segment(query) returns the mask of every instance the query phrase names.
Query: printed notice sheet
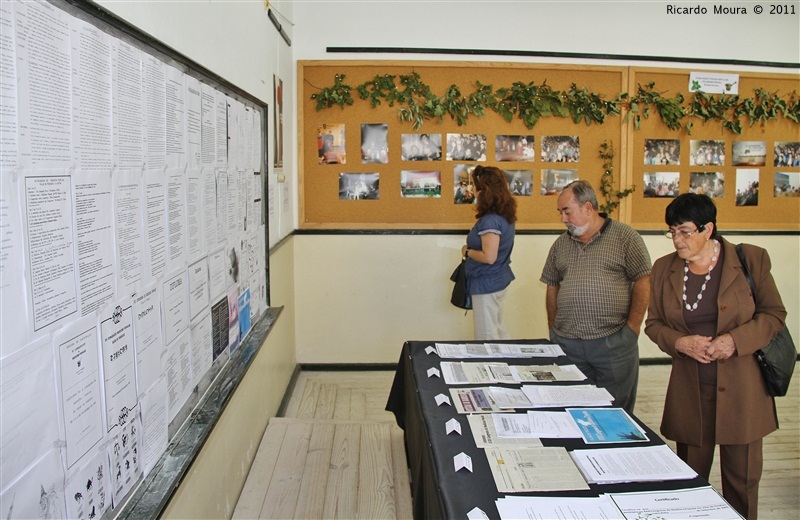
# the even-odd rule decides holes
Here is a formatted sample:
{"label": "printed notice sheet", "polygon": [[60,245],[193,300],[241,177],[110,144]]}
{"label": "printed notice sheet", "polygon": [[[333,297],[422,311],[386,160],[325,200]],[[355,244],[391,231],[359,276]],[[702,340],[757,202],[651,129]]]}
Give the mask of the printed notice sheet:
{"label": "printed notice sheet", "polygon": [[435,343],[437,354],[442,358],[517,358],[540,357],[557,357],[565,355],[559,345],[552,344],[540,344],[535,345],[494,343],[472,344],[457,344]]}
{"label": "printed notice sheet", "polygon": [[477,448],[483,448],[504,446],[509,447],[538,447],[543,445],[538,438],[529,438],[501,437],[496,430],[494,425],[493,418],[494,414],[471,414],[466,416],[471,429]]}
{"label": "printed notice sheet", "polygon": [[583,381],[587,377],[574,365],[553,365],[513,365],[510,367],[511,373],[515,381],[520,382],[543,382],[566,381]]}
{"label": "printed notice sheet", "polygon": [[162,358],[165,352],[161,321],[161,295],[158,284],[154,282],[143,289],[133,297],[134,327],[136,341],[137,381],[137,390],[140,395],[146,391],[160,377],[162,366]]}
{"label": "printed notice sheet", "polygon": [[570,416],[565,412],[530,411],[525,414],[501,414],[495,413],[491,414],[498,437],[505,438],[580,438],[581,435]]}
{"label": "printed notice sheet", "polygon": [[582,437],[587,444],[606,443],[646,442],[648,438],[642,428],[621,408],[576,408],[566,410],[580,431]]}
{"label": "printed notice sheet", "polygon": [[508,365],[504,363],[444,362],[441,362],[441,370],[445,383],[449,385],[489,383],[515,383]]}
{"label": "printed notice sheet", "polygon": [[556,387],[539,385],[522,385],[522,391],[532,403],[532,408],[564,407],[577,406],[607,406],[611,405],[613,398],[607,390],[593,385],[560,386]]}
{"label": "printed notice sheet", "polygon": [[101,518],[103,514],[111,505],[110,480],[110,473],[107,454],[103,451],[98,450],[91,458],[81,466],[77,467],[68,474],[65,486],[68,518],[79,520]]}
{"label": "printed notice sheet", "polygon": [[498,491],[502,493],[554,491],[581,490],[587,490],[589,487],[564,447],[542,447],[540,448],[489,448],[485,451]]}
{"label": "printed notice sheet", "polygon": [[701,488],[631,493],[613,493],[607,495],[623,513],[625,518],[630,519],[656,518],[666,520],[702,519],[727,520],[740,520],[744,517],[737,513],[711,486]]}
{"label": "printed notice sheet", "polygon": [[108,432],[116,428],[123,427],[130,421],[130,417],[138,402],[136,387],[133,320],[132,305],[129,300],[123,300],[115,306],[107,309],[104,314],[100,316],[100,330],[103,365],[104,391],[106,410],[106,428]]}
{"label": "printed notice sheet", "polygon": [[[562,519],[566,520],[587,519],[622,520],[627,519],[607,495],[602,495],[598,497],[542,497],[508,496],[495,501],[501,519],[530,519],[539,520]],[[630,517],[635,518],[650,518],[648,517]]]}
{"label": "printed notice sheet", "polygon": [[639,482],[693,479],[698,475],[666,445],[653,446],[597,449],[574,450],[570,454],[588,483],[605,484],[627,482]]}
{"label": "printed notice sheet", "polygon": [[490,387],[479,387],[477,388],[449,388],[453,403],[458,413],[462,414],[469,413],[488,413],[497,412],[502,410],[496,403],[490,391]]}

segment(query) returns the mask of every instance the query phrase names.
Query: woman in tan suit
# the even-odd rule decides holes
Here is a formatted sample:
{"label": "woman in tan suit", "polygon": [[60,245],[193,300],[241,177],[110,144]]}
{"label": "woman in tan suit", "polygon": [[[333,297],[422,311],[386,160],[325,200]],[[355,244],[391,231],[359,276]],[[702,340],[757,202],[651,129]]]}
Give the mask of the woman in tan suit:
{"label": "woman in tan suit", "polygon": [[644,332],[673,360],[661,428],[661,434],[677,443],[678,455],[699,474],[708,479],[714,456],[715,445],[719,444],[723,496],[738,512],[750,520],[756,519],[759,482],[762,470],[762,438],[778,427],[775,405],[764,384],[754,353],[765,346],[783,328],[786,312],[770,272],[771,264],[767,250],[751,245],[744,245],[745,258],[756,287],[757,308],[734,246],[717,234],[715,205],[708,196],[688,193],[678,196],[666,209],[667,237],[672,239],[676,252],[656,260],[652,270],[649,311]]}

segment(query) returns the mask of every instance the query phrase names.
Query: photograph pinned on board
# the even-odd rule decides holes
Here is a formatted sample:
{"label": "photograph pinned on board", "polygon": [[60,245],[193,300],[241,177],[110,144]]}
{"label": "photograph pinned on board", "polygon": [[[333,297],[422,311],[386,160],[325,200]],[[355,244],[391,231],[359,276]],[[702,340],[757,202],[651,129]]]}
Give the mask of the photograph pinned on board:
{"label": "photograph pinned on board", "polygon": [[644,165],[680,165],[680,157],[681,145],[680,140],[676,139],[663,140],[657,139],[646,139],[644,142]]}
{"label": "photograph pinned on board", "polygon": [[339,200],[375,200],[379,199],[379,173],[339,173]]}
{"label": "photograph pinned on board", "polygon": [[722,172],[690,172],[690,181],[689,192],[691,193],[708,195],[711,198],[722,198],[724,195],[724,190],[725,174]]}
{"label": "photograph pinned on board", "polygon": [[[734,141],[732,147],[732,166],[766,166],[766,142],[762,141]],[[737,191],[738,189],[738,180],[737,182]]]}
{"label": "photograph pinned on board", "polygon": [[440,161],[442,156],[441,150],[442,146],[442,139],[441,134],[401,134],[401,160],[406,161]]}
{"label": "photograph pinned on board", "polygon": [[644,175],[644,198],[675,198],[679,193],[679,186],[680,172],[646,172]]}
{"label": "photograph pinned on board", "polygon": [[790,142],[778,141],[774,143],[774,155],[773,166],[780,167],[800,167],[800,142]]}
{"label": "photograph pinned on board", "polygon": [[441,171],[403,170],[401,173],[401,197],[406,198],[441,198]]}
{"label": "photograph pinned on board", "polygon": [[345,143],[345,124],[324,124],[318,127],[318,158],[319,164],[346,164]]}
{"label": "photograph pinned on board", "polygon": [[388,164],[388,124],[384,123],[376,124],[361,124],[361,150],[362,164]]}
{"label": "photograph pinned on board", "polygon": [[690,140],[690,166],[725,166],[725,140]]}
{"label": "photograph pinned on board", "polygon": [[504,170],[504,173],[508,182],[508,185],[513,195],[522,196],[532,196],[532,188],[533,172],[530,170]]}
{"label": "photograph pinned on board", "polygon": [[497,135],[495,139],[495,157],[497,162],[522,161],[533,162],[535,157],[535,137],[532,135]]}
{"label": "photograph pinned on board", "polygon": [[736,206],[740,207],[749,206],[757,206],[759,195],[759,176],[760,170],[752,168],[741,168],[736,170]]}
{"label": "photograph pinned on board", "polygon": [[476,200],[475,188],[472,177],[472,172],[476,166],[462,165],[454,165],[454,204],[474,204]]}
{"label": "photograph pinned on board", "polygon": [[546,196],[559,194],[567,185],[574,181],[579,179],[577,169],[543,169],[541,173],[541,194]]}
{"label": "photograph pinned on board", "polygon": [[800,172],[776,172],[774,175],[774,197],[800,197]]}
{"label": "photograph pinned on board", "polygon": [[446,159],[449,161],[457,160],[486,162],[486,135],[482,134],[453,134],[447,133],[447,142]]}
{"label": "photograph pinned on board", "polygon": [[579,136],[544,136],[541,140],[542,144],[541,153],[541,160],[544,162],[571,162],[569,163],[579,162],[580,158],[580,140]]}

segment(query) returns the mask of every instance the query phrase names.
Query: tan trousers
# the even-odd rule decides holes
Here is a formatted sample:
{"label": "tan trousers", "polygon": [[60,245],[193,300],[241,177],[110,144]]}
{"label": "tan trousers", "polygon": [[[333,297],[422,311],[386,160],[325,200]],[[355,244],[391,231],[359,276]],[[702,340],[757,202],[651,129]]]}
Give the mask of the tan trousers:
{"label": "tan trousers", "polygon": [[[720,445],[720,466],[723,496],[729,504],[748,520],[757,520],[758,492],[763,465],[762,438],[748,444],[740,445]],[[708,480],[714,456],[715,446],[716,390],[713,385],[700,385],[702,428],[702,438],[700,447],[677,442],[677,455],[700,475]]]}
{"label": "tan trousers", "polygon": [[507,293],[507,288],[498,292],[488,294],[472,295],[474,330],[474,340],[493,340],[510,339],[510,336],[505,327],[503,319],[503,302]]}

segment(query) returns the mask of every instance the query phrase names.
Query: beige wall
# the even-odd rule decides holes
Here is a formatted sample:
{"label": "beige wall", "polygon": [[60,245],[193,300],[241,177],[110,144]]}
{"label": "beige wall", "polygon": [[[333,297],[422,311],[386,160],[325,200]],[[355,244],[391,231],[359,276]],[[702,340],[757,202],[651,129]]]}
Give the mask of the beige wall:
{"label": "beige wall", "polygon": [[[295,235],[295,270],[297,341],[297,357],[299,363],[391,363],[397,361],[402,343],[407,340],[452,340],[472,338],[472,317],[448,303],[452,285],[448,277],[460,259],[460,248],[466,235]],[[538,281],[548,251],[557,235],[517,235],[511,264],[517,278],[510,288],[506,306],[506,322],[513,338],[541,338],[547,335],[544,301],[545,286]],[[772,258],[773,274],[778,282],[788,313],[788,321],[793,337],[799,337],[800,295],[800,236],[728,236],[732,242],[748,242],[767,248]],[[664,237],[651,235],[643,237],[653,260],[672,251],[671,242]],[[643,334],[640,338],[641,357],[645,358],[660,357],[664,354]]]}
{"label": "beige wall", "polygon": [[293,296],[293,246],[290,240],[270,255],[272,306],[284,306],[282,312],[205,444],[165,510],[164,518],[218,519],[231,517],[269,419],[276,415],[296,364],[294,349],[295,331]]}

